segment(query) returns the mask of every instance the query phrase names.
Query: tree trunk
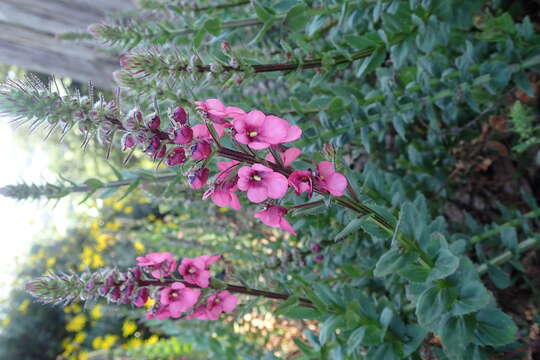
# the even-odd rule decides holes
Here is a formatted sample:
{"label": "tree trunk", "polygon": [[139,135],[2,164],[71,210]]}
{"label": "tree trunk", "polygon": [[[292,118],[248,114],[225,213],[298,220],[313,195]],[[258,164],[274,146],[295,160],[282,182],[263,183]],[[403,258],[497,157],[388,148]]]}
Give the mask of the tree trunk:
{"label": "tree trunk", "polygon": [[106,14],[134,9],[130,0],[0,0],[0,62],[21,67],[29,70],[66,77],[82,82],[92,81],[96,86],[107,89],[112,89],[114,85],[111,73],[118,68],[118,58],[97,50],[94,45],[78,42],[56,40],[55,34],[85,30],[88,25],[102,21]]}

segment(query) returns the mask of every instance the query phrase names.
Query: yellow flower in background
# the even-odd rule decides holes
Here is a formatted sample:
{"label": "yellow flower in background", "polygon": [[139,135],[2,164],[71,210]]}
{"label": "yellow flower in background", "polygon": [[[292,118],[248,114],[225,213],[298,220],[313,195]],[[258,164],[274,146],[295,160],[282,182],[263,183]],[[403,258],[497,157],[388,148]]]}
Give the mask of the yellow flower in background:
{"label": "yellow flower in background", "polygon": [[137,330],[137,324],[133,321],[129,320],[125,320],[122,327],[122,332],[124,337],[127,337],[132,334]]}
{"label": "yellow flower in background", "polygon": [[83,314],[78,314],[69,321],[66,325],[66,330],[70,331],[71,332],[77,332],[81,331],[84,327],[86,323],[87,319],[85,315]]}
{"label": "yellow flower in background", "polygon": [[125,214],[129,214],[133,213],[133,209],[134,210],[132,206],[127,206],[127,207],[123,209],[125,210],[123,210]]}
{"label": "yellow flower in background", "polygon": [[99,319],[102,317],[102,313],[101,310],[102,306],[98,304],[93,307],[90,313],[91,318],[95,320]]}
{"label": "yellow flower in background", "polygon": [[115,211],[119,211],[122,210],[125,204],[125,201],[118,201],[114,203],[112,207]]}
{"label": "yellow flower in background", "polygon": [[76,334],[73,341],[80,344],[83,343],[86,338],[86,333],[84,332],[80,332]]}
{"label": "yellow flower in background", "polygon": [[127,343],[122,346],[125,348],[135,348],[140,346],[144,344],[143,343],[141,339],[137,338],[131,338]]}
{"label": "yellow flower in background", "polygon": [[78,355],[78,360],[88,360],[89,358],[89,353],[86,351],[81,351]]}
{"label": "yellow flower in background", "polygon": [[92,266],[93,268],[97,268],[105,266],[105,263],[103,259],[100,254],[94,253],[96,254],[93,254],[92,262]]}
{"label": "yellow flower in background", "polygon": [[52,257],[50,258],[48,258],[46,262],[46,267],[48,268],[52,268],[54,266],[56,262],[56,258]]}
{"label": "yellow flower in background", "polygon": [[121,225],[119,221],[115,220],[114,221],[108,222],[105,224],[104,229],[108,231],[118,231],[121,227]]}
{"label": "yellow flower in background", "polygon": [[9,317],[7,317],[2,320],[2,325],[3,327],[7,327],[11,322],[11,318]]}
{"label": "yellow flower in background", "polygon": [[159,340],[159,336],[155,334],[152,335],[152,336],[145,340],[145,344],[147,344],[149,345],[157,343]]}
{"label": "yellow flower in background", "polygon": [[145,247],[143,243],[139,241],[135,241],[133,244],[134,247],[137,253],[143,253],[145,251]]}
{"label": "yellow flower in background", "polygon": [[110,349],[115,344],[118,339],[118,336],[116,335],[109,334],[105,336],[101,345],[102,345],[101,349]]}
{"label": "yellow flower in background", "polygon": [[102,348],[103,339],[100,335],[92,340],[92,348],[98,350]]}
{"label": "yellow flower in background", "polygon": [[147,218],[149,221],[153,221],[156,220],[156,216],[152,214],[150,215],[148,215]]}
{"label": "yellow flower in background", "polygon": [[26,315],[28,312],[28,308],[30,304],[30,301],[27,299],[26,299],[19,305],[18,310],[21,314]]}

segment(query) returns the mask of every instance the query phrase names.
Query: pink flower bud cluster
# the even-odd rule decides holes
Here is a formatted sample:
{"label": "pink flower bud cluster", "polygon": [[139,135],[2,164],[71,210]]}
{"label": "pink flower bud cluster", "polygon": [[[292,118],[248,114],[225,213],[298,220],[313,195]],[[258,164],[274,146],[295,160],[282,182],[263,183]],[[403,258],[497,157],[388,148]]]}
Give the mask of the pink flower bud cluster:
{"label": "pink flower bud cluster", "polygon": [[[238,298],[226,290],[212,293],[208,291],[211,275],[209,269],[210,265],[219,260],[221,256],[211,256],[205,255],[194,258],[184,258],[178,266],[172,254],[167,252],[151,253],[141,257],[137,257],[138,270],[143,272],[155,279],[159,279],[158,284],[148,281],[138,283],[143,286],[139,288],[137,294],[132,299],[132,303],[139,307],[145,305],[151,295],[151,290],[143,285],[151,283],[157,290],[154,295],[155,303],[147,315],[148,319],[158,319],[179,318],[183,316],[188,319],[194,318],[204,320],[216,320],[220,314],[232,312],[236,307]],[[182,279],[174,278],[176,270]],[[202,296],[204,291],[206,295]]]}

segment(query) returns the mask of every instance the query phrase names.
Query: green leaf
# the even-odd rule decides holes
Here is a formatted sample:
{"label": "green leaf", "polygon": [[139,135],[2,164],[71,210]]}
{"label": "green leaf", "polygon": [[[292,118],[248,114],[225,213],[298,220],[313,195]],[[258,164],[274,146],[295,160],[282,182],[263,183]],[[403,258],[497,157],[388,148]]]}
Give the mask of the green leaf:
{"label": "green leaf", "polygon": [[100,180],[95,178],[92,178],[87,180],[83,183],[85,184],[96,190],[103,187],[105,185]]}
{"label": "green leaf", "polygon": [[433,323],[439,320],[441,315],[447,310],[448,299],[445,299],[445,293],[439,287],[435,286],[427,289],[419,296],[416,307],[416,314],[418,321],[421,326],[425,326]]}
{"label": "green leaf", "polygon": [[203,28],[209,33],[215,36],[219,36],[221,29],[221,23],[219,18],[213,18],[205,21],[204,25],[203,23]]}
{"label": "green leaf", "polygon": [[290,307],[283,311],[283,316],[290,319],[305,319],[318,320],[321,316],[321,312],[315,309],[304,306],[294,306]]}
{"label": "green leaf", "polygon": [[453,316],[448,318],[442,327],[441,336],[442,343],[447,351],[452,354],[456,354],[463,351],[472,340],[476,325],[476,321],[473,317]]}
{"label": "green leaf", "polygon": [[308,9],[307,5],[301,4],[292,8],[287,14],[285,19],[285,23],[291,30],[296,31],[301,30],[305,27],[308,20],[309,20]]}
{"label": "green leaf", "polygon": [[335,242],[347,236],[348,235],[357,231],[361,228],[362,222],[362,218],[355,218],[347,224],[347,226],[338,233],[334,238]]}
{"label": "green leaf", "polygon": [[379,321],[383,327],[387,328],[390,324],[393,318],[393,313],[391,309],[387,307],[385,307],[382,312],[380,316],[380,320]]}
{"label": "green leaf", "polygon": [[323,345],[325,344],[335,336],[335,330],[343,320],[343,317],[340,315],[332,315],[325,320],[322,325],[320,330],[319,339],[320,344]]}
{"label": "green leaf", "polygon": [[197,49],[201,46],[202,42],[203,41],[206,34],[206,30],[204,28],[200,28],[195,34],[193,37],[193,46]]}
{"label": "green leaf", "polygon": [[490,296],[488,292],[482,283],[478,281],[474,281],[472,282],[467,282],[460,290],[457,300],[454,305],[452,311],[452,315],[462,315],[470,313],[478,310],[483,308],[488,304],[490,300]]}
{"label": "green leaf", "polygon": [[367,360],[382,360],[380,359],[389,360],[398,360],[401,358],[401,354],[394,343],[384,343],[376,348],[372,348],[368,353],[365,358]]}
{"label": "green leaf", "polygon": [[372,32],[361,36],[353,35],[349,35],[345,36],[346,42],[358,50],[363,50],[371,48],[376,48],[382,45],[383,43],[379,36],[376,32]]}
{"label": "green leaf", "polygon": [[271,9],[267,7],[262,5],[259,1],[255,0],[252,0],[252,4],[254,8],[255,12],[257,16],[262,22],[266,22],[274,18],[275,12]]}
{"label": "green leaf", "polygon": [[311,355],[313,352],[308,345],[303,342],[298,338],[294,338],[293,340],[294,342],[302,352],[303,353],[307,355]]}
{"label": "green leaf", "polygon": [[435,265],[430,274],[427,281],[432,281],[445,278],[453,274],[457,269],[459,265],[459,258],[451,253],[450,249],[440,249]]}
{"label": "green leaf", "polygon": [[123,200],[125,198],[139,186],[141,181],[138,179],[131,183],[130,185],[124,193],[118,200],[119,201]]}
{"label": "green leaf", "polygon": [[497,288],[501,289],[505,289],[511,285],[511,280],[509,274],[498,267],[494,266],[488,262],[487,265],[488,271],[488,275],[491,280]]}
{"label": "green leaf", "polygon": [[375,267],[374,272],[374,276],[382,277],[398,271],[402,267],[406,264],[415,260],[417,255],[410,253],[404,253],[396,248],[392,248],[380,257]]}
{"label": "green leaf", "polygon": [[324,305],[336,305],[338,304],[338,300],[335,293],[329,286],[319,283],[315,283],[313,286],[313,290],[315,294],[320,300],[326,304]]}
{"label": "green leaf", "polygon": [[256,43],[263,38],[267,31],[271,28],[275,21],[274,19],[271,19],[266,22],[263,25],[259,31],[254,38],[250,41],[249,45],[252,45]]}
{"label": "green leaf", "polygon": [[358,349],[362,342],[365,336],[366,328],[364,327],[359,327],[352,332],[347,342],[347,354],[350,355],[356,350]]}
{"label": "green leaf", "polygon": [[287,300],[283,301],[275,310],[275,315],[280,315],[286,312],[291,308],[295,307],[299,304],[299,300],[298,296],[290,296]]}
{"label": "green leaf", "polygon": [[369,325],[365,326],[366,329],[363,341],[363,345],[370,346],[380,344],[383,340],[383,338],[385,334],[385,329],[381,328],[380,326],[372,325]]}
{"label": "green leaf", "polygon": [[502,241],[508,249],[513,250],[517,249],[518,245],[517,234],[516,229],[513,227],[506,227],[501,230],[501,239]]}
{"label": "green leaf", "polygon": [[383,47],[378,47],[370,56],[366,58],[359,62],[359,67],[356,73],[356,77],[360,78],[365,75],[369,73],[378,67],[382,64],[386,57],[386,49]]}
{"label": "green leaf", "polygon": [[419,264],[409,263],[404,266],[398,270],[398,274],[408,280],[412,282],[418,283],[422,283],[426,281],[431,270]]}
{"label": "green leaf", "polygon": [[505,314],[500,310],[496,308],[491,308],[480,311],[476,314],[477,324],[475,334],[477,340],[481,345],[499,346],[507,344],[515,340],[516,336],[517,328],[511,317]]}

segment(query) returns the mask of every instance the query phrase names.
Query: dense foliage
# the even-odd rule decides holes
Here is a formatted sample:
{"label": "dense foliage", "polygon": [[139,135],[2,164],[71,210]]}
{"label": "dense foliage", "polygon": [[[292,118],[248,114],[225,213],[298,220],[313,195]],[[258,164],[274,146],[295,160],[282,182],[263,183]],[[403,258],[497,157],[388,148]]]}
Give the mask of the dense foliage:
{"label": "dense foliage", "polygon": [[[18,184],[1,189],[2,194],[17,198],[61,198],[80,191],[98,208],[103,219],[92,225],[89,239],[58,245],[67,247],[58,264],[52,261],[54,248],[40,256],[48,265],[66,273],[42,277],[31,283],[30,291],[53,303],[78,298],[57,321],[66,323],[62,355],[85,359],[90,348],[132,358],[182,356],[197,359],[206,354],[222,359],[490,359],[497,355],[533,352],[538,336],[537,247],[540,152],[538,122],[540,47],[538,6],[526,1],[433,0],[236,1],[232,2],[141,0],[137,12],[114,15],[109,22],[90,26],[87,33],[61,35],[65,40],[94,41],[119,54],[121,70],[114,74],[121,89],[114,97],[44,85],[35,79],[7,82],[0,92],[0,108],[18,120],[54,133],[80,133],[83,148],[96,142],[105,156],[126,152],[126,162],[110,167],[115,180],[91,177],[82,184],[63,179],[59,184]],[[238,307],[213,321],[187,319],[160,304],[171,291],[173,281],[203,294],[185,317],[209,318],[209,299],[220,291],[236,291]],[[155,288],[149,320],[135,307],[123,304],[113,286],[130,295],[127,271],[138,263],[146,275],[135,278],[135,289]],[[155,274],[148,270],[218,254],[209,283],[193,282],[185,270]],[[107,282],[107,266],[120,270],[104,293],[91,293],[95,281]],[[107,314],[87,324],[87,318],[103,297],[107,297]],[[169,253],[167,262],[153,256],[137,262],[136,256],[150,253]],[[79,300],[98,299],[83,312]],[[211,271],[202,264],[196,271]],[[106,228],[114,234],[99,234]],[[87,271],[79,276],[69,271]]]}

